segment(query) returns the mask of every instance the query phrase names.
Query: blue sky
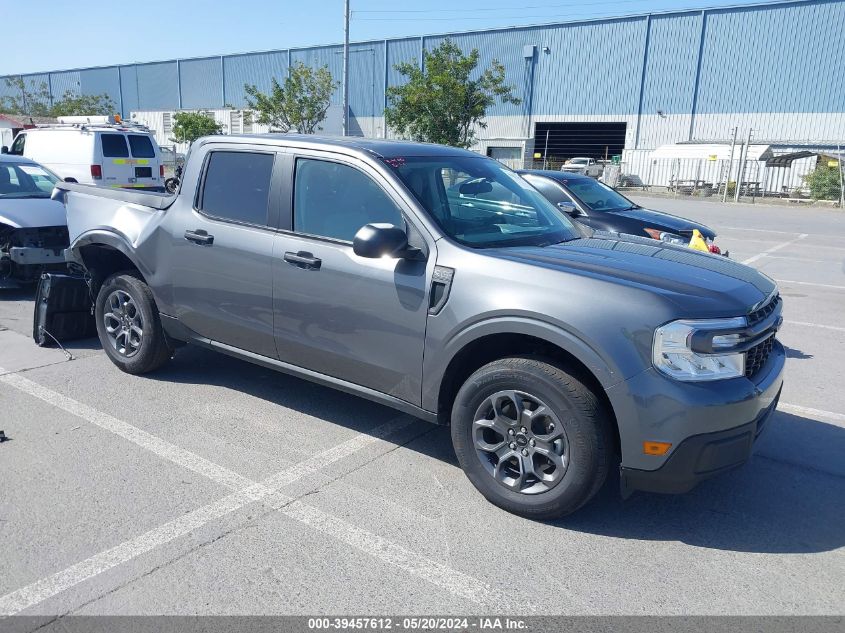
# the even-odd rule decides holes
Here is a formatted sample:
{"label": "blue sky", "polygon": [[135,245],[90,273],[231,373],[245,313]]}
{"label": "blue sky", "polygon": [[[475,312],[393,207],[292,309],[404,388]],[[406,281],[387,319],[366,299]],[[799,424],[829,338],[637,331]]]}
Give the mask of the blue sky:
{"label": "blue sky", "polygon": [[[194,0],[143,0],[123,3],[101,2],[97,4],[65,0],[45,0],[38,4],[38,17],[29,16],[16,27],[3,29],[3,53],[0,57],[0,75],[133,62],[335,43],[343,41],[343,0],[239,0],[224,2],[198,2]],[[362,40],[600,17],[689,8],[751,4],[754,0],[461,0],[421,0],[414,2],[395,0],[352,0],[351,40]],[[25,3],[0,0],[0,14],[25,10]]]}

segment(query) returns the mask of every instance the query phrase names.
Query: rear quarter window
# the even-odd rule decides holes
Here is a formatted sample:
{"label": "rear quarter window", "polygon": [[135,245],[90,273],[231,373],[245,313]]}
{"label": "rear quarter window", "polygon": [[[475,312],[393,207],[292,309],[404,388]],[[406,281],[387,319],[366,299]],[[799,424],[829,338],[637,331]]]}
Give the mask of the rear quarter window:
{"label": "rear quarter window", "polygon": [[103,152],[103,156],[109,158],[129,158],[129,152],[124,134],[107,134],[101,134],[101,140]]}
{"label": "rear quarter window", "polygon": [[131,135],[130,133],[127,137],[131,151],[132,157],[137,158],[155,158],[155,149],[149,136],[143,135]]}

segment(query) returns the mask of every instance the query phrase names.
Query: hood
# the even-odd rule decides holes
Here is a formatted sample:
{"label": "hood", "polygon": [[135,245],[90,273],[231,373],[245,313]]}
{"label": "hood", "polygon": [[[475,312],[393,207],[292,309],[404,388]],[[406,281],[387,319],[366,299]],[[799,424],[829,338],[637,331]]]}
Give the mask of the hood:
{"label": "hood", "polygon": [[776,288],[775,282],[756,270],[723,257],[672,245],[655,245],[655,240],[598,231],[592,236],[546,247],[517,247],[487,251],[495,257],[583,276],[590,276],[659,294],[679,306],[678,317],[699,318],[744,315],[768,298]]}
{"label": "hood", "polygon": [[693,229],[697,229],[707,238],[712,239],[717,235],[711,228],[693,221],[670,214],[643,208],[637,208],[615,211],[605,211],[606,214],[633,219],[644,223],[650,228],[654,228],[669,232],[691,234]]}
{"label": "hood", "polygon": [[48,198],[0,198],[0,223],[10,225],[15,228],[34,228],[50,226],[65,226],[67,222],[65,207],[62,203]]}

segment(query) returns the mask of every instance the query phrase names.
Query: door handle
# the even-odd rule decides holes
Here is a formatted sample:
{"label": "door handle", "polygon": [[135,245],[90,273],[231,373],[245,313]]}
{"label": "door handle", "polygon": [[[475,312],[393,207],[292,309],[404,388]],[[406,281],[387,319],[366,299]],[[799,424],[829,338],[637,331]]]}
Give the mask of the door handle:
{"label": "door handle", "polygon": [[199,244],[205,245],[209,245],[213,244],[214,236],[207,233],[207,231],[200,229],[195,230],[186,230],[184,234],[184,238],[189,241]]}
{"label": "door handle", "polygon": [[301,251],[296,253],[292,252],[284,252],[284,260],[293,265],[304,269],[313,270],[319,270],[321,265],[321,259],[313,256],[312,253]]}

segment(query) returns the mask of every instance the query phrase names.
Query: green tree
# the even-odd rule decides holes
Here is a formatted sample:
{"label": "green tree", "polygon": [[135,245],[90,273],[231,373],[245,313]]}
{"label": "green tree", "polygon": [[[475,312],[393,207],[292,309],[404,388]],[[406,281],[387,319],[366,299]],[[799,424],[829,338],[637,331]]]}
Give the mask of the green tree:
{"label": "green tree", "polygon": [[61,99],[55,102],[49,111],[49,116],[73,116],[96,115],[112,115],[118,109],[108,94],[94,95],[75,95],[70,91],[66,91]]}
{"label": "green tree", "polygon": [[826,164],[818,164],[815,170],[802,177],[809,188],[813,199],[839,199],[841,187],[839,166],[829,166]]}
{"label": "green tree", "polygon": [[168,139],[173,142],[186,142],[190,144],[199,138],[204,136],[220,134],[222,126],[206,113],[202,112],[179,112],[174,115],[172,130],[175,137]]}
{"label": "green tree", "polygon": [[7,95],[0,98],[0,111],[12,114],[35,116],[49,116],[51,96],[46,83],[37,84],[32,80],[27,84],[22,77],[6,77],[5,82]]}
{"label": "green tree", "polygon": [[71,91],[66,91],[59,100],[53,100],[46,83],[37,84],[31,80],[28,86],[22,77],[5,78],[8,95],[0,98],[0,110],[12,114],[49,117],[80,115],[112,115],[116,110],[115,104],[107,94],[95,95],[76,95]]}
{"label": "green tree", "polygon": [[271,80],[271,89],[269,94],[261,93],[255,85],[244,85],[248,108],[257,112],[256,123],[269,125],[271,131],[287,132],[293,129],[306,135],[322,129],[319,125],[325,118],[330,104],[331,95],[339,84],[333,78],[327,66],[315,69],[298,62],[291,67],[287,77],[281,86],[274,76]]}
{"label": "green tree", "polygon": [[505,67],[495,59],[481,74],[475,72],[479,62],[479,52],[475,48],[466,57],[459,47],[448,39],[430,52],[425,52],[423,70],[414,61],[395,65],[396,70],[409,80],[405,84],[388,88],[389,105],[385,112],[386,123],[400,135],[417,140],[467,148],[473,144],[476,128],[486,128],[485,116],[488,109],[499,100],[504,103],[520,104],[521,100],[514,96],[512,87],[505,84]]}

